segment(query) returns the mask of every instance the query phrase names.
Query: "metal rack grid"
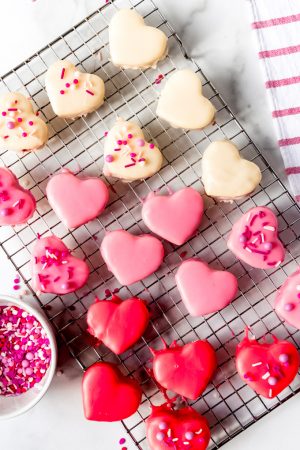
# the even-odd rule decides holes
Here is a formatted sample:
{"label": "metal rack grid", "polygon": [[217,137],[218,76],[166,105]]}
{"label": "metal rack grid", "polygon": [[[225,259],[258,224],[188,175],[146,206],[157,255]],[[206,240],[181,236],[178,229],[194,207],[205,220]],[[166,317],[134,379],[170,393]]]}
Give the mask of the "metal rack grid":
{"label": "metal rack grid", "polygon": [[[201,398],[191,404],[208,419],[212,434],[210,449],[219,447],[300,390],[300,376],[276,399],[266,400],[256,395],[237,375],[234,362],[235,347],[242,337],[245,326],[250,326],[257,339],[270,331],[280,338],[287,338],[299,347],[300,341],[299,331],[281,322],[272,307],[275,292],[289,274],[294,271],[300,258],[300,211],[285,188],[213,86],[205,77],[196,63],[187,58],[179,38],[162,16],[152,0],[117,0],[104,6],[3,77],[0,83],[0,92],[18,90],[30,96],[50,128],[50,138],[44,150],[20,155],[6,151],[0,155],[2,164],[12,169],[23,185],[30,188],[37,200],[37,211],[28,225],[0,228],[0,241],[3,249],[75,358],[83,370],[100,359],[118,363],[123,373],[132,375],[140,381],[144,394],[138,413],[122,422],[139,449],[147,449],[144,420],[150,413],[150,402],[158,404],[165,400],[148,374],[147,367],[151,359],[149,347],[161,348],[161,336],[169,343],[175,339],[182,343],[207,338],[216,349],[219,367],[214,379]],[[243,156],[259,165],[263,174],[261,186],[251,198],[239,202],[217,204],[205,195],[206,211],[198,234],[187,243],[179,248],[164,241],[167,256],[162,266],[155,274],[129,288],[120,286],[108,271],[100,255],[98,248],[105,231],[122,227],[134,233],[148,232],[141,220],[141,201],[151,190],[191,186],[203,192],[201,181],[201,154],[210,141],[224,138],[232,140],[240,149]],[[148,180],[126,184],[119,181],[106,180],[111,192],[109,207],[98,219],[71,231],[60,223],[45,198],[45,188],[49,176],[64,167],[85,175],[102,176],[104,132],[111,127],[117,116],[138,121],[148,137],[154,140],[163,153],[166,162],[160,172]],[[152,314],[151,324],[141,341],[131,350],[117,357],[102,345],[97,347],[86,332],[86,311],[96,296],[102,298],[117,289],[122,298],[133,295],[146,299]],[[169,55],[158,67],[144,72],[118,69],[109,61],[108,42],[108,24],[117,7],[136,7],[148,23],[162,29],[169,37]],[[161,73],[166,77],[177,68],[190,67],[202,78],[204,94],[211,99],[217,110],[216,123],[202,131],[190,132],[171,128],[156,117],[155,112],[157,98],[164,83],[155,84],[156,77]],[[244,212],[255,205],[268,205],[278,214],[280,236],[288,252],[285,262],[275,270],[265,271],[251,268],[237,260],[226,248],[226,236],[235,220]],[[78,257],[85,258],[92,272],[87,285],[77,292],[63,296],[44,294],[37,296],[31,288],[29,267],[30,251],[38,233],[42,235],[49,233],[57,234]],[[183,305],[174,282],[174,272],[181,260],[197,255],[213,266],[230,270],[238,277],[240,292],[234,302],[221,311],[202,318],[189,317]],[[44,87],[44,75],[48,66],[58,58],[70,60],[85,71],[98,74],[104,79],[106,88],[106,102],[98,111],[73,121],[57,118],[51,108]]]}

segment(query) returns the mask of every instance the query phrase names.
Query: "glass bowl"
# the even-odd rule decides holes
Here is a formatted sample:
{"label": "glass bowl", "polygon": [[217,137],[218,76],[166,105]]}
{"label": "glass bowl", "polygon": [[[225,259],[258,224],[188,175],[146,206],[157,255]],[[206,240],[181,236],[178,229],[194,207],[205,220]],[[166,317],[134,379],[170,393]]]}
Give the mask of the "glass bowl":
{"label": "glass bowl", "polygon": [[36,405],[45,394],[48,389],[56,371],[57,359],[57,349],[55,335],[52,327],[42,311],[30,306],[27,302],[4,295],[0,295],[0,306],[16,306],[24,310],[34,316],[38,320],[45,331],[50,342],[51,354],[50,364],[42,380],[26,392],[17,396],[0,396],[0,420],[5,419],[9,419],[24,413]]}

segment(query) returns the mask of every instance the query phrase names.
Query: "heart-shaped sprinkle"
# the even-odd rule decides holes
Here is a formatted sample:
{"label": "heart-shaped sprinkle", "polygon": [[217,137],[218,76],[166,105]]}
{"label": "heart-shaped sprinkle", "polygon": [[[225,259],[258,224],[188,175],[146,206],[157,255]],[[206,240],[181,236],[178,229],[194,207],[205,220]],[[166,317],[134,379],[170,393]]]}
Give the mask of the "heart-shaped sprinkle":
{"label": "heart-shaped sprinkle", "polygon": [[300,269],[297,269],[293,274],[289,276],[281,287],[277,294],[275,301],[275,309],[279,316],[296,328],[300,329]]}
{"label": "heart-shaped sprinkle", "polygon": [[98,362],[89,367],[84,374],[82,382],[82,393],[84,412],[86,419],[90,420],[99,421],[110,422],[122,420],[130,416],[136,412],[141,402],[142,392],[138,383],[134,380],[128,377],[123,376],[116,365],[104,362]]}
{"label": "heart-shaped sprinkle", "polygon": [[285,255],[285,251],[283,246],[278,237],[278,224],[277,219],[273,212],[267,207],[256,207],[251,209],[240,218],[233,226],[227,242],[228,248],[241,260],[253,267],[264,269],[272,269],[277,267],[283,262]]}
{"label": "heart-shaped sprinkle", "polygon": [[145,24],[143,17],[138,14],[135,10],[125,9],[120,9],[113,17],[109,26],[109,42],[111,59],[114,65],[124,68],[139,69],[137,68],[145,69],[149,67],[156,67],[158,61],[164,59],[167,53],[167,36],[160,30]]}
{"label": "heart-shaped sprinkle", "polygon": [[48,128],[44,121],[36,115],[30,102],[26,97],[19,93],[14,92],[10,92],[1,97],[0,102],[0,149],[19,151],[27,151],[36,150],[44,146],[48,139]]}
{"label": "heart-shaped sprinkle", "polygon": [[105,88],[103,80],[97,75],[80,72],[73,64],[65,60],[58,60],[48,68],[45,78],[45,85],[53,110],[57,116],[65,118],[75,118],[79,116],[85,115],[96,110],[103,104],[104,100]]}
{"label": "heart-shaped sprinkle", "polygon": [[108,189],[104,182],[98,178],[92,177],[80,178],[64,168],[62,172],[52,177],[49,181],[46,188],[46,192],[49,203],[61,221],[69,228],[75,228],[86,223],[95,218],[102,213],[106,206],[109,198],[109,194]]}
{"label": "heart-shaped sprinkle", "polygon": [[103,258],[106,263],[108,268],[122,285],[130,285],[145,278],[155,272],[162,263],[164,255],[164,249],[162,243],[156,238],[148,234],[136,236],[124,230],[116,230],[107,233],[102,242],[100,250]]}
{"label": "heart-shaped sprinkle", "polygon": [[87,317],[88,331],[100,341],[101,341],[112,351],[116,354],[120,354],[124,352],[134,345],[140,338],[146,329],[149,321],[149,312],[144,302],[138,298],[133,297],[123,301],[114,294],[111,300],[107,300],[97,301],[89,307]]}
{"label": "heart-shaped sprinkle", "polygon": [[149,445],[151,450],[167,450],[171,449],[178,450],[205,450],[209,444],[210,436],[210,431],[206,419],[190,406],[175,410],[168,404],[164,404],[160,406],[152,406],[152,410],[151,414],[146,421],[146,433]]}
{"label": "heart-shaped sprinkle", "polygon": [[204,207],[202,197],[197,191],[192,188],[183,188],[175,193],[168,195],[158,195],[152,192],[147,197],[143,204],[142,213],[142,217],[145,223],[151,231],[163,238],[177,245],[181,245],[187,241],[196,231],[200,224],[203,214]]}
{"label": "heart-shaped sprinkle", "polygon": [[252,193],[261,181],[261,172],[258,166],[254,163],[246,160],[241,157],[238,149],[231,141],[218,141],[210,144],[204,152],[202,159],[202,179],[207,195],[225,201],[242,198]]}
{"label": "heart-shaped sprinkle", "polygon": [[193,316],[201,316],[215,312],[224,308],[235,298],[238,287],[237,279],[233,274],[227,271],[215,270],[209,267],[205,262],[195,259],[190,259],[181,263],[175,276],[177,285],[182,299],[189,313]]}
{"label": "heart-shaped sprinkle", "polygon": [[212,346],[206,341],[199,340],[182,346],[174,344],[170,347],[158,351],[152,350],[154,355],[153,362],[153,373],[155,378],[162,387],[190,399],[195,399],[199,397],[206,388],[216,370],[217,364],[215,352]]}
{"label": "heart-shaped sprinkle", "polygon": [[214,122],[215,113],[215,109],[212,103],[202,95],[202,86],[200,78],[191,70],[186,69],[179,70],[174,73],[168,78],[159,98],[157,109],[157,115],[168,122],[173,128],[194,129],[201,129]]}
{"label": "heart-shaped sprinkle", "polygon": [[273,398],[286,388],[293,380],[298,372],[299,364],[299,356],[296,347],[288,341],[280,341],[273,337],[275,341],[271,344],[265,343],[260,343],[254,339],[249,339],[247,331],[244,340],[237,346],[236,355],[236,364],[239,375],[254,391],[266,398]]}
{"label": "heart-shaped sprinkle", "polygon": [[66,294],[74,291],[82,287],[87,281],[89,274],[89,269],[86,263],[80,259],[73,256],[63,242],[57,237],[53,235],[48,237],[38,239],[35,244],[32,251],[31,265],[32,275],[32,283],[33,287],[36,292],[45,292],[57,294]]}
{"label": "heart-shaped sprinkle", "polygon": [[106,176],[116,177],[128,182],[136,180],[148,178],[160,170],[163,160],[161,152],[154,144],[146,142],[142,131],[134,122],[127,122],[119,118],[114,126],[107,134],[104,149],[104,166],[103,171]]}
{"label": "heart-shaped sprinkle", "polygon": [[26,223],[31,218],[34,213],[36,205],[36,201],[32,194],[21,186],[13,173],[8,169],[4,168],[0,168],[0,225],[14,225]]}

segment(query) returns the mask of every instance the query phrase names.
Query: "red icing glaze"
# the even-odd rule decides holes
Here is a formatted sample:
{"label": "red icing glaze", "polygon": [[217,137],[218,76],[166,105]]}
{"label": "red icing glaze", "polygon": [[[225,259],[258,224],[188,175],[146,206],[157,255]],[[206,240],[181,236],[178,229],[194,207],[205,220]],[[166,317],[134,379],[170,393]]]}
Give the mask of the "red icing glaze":
{"label": "red icing glaze", "polygon": [[87,318],[87,322],[89,327],[88,331],[100,341],[101,341],[112,351],[116,354],[120,354],[124,352],[136,343],[143,334],[147,327],[149,320],[149,312],[145,303],[141,299],[133,297],[123,301],[114,294],[111,301],[106,300],[98,301],[89,307]]}
{"label": "red icing glaze", "polygon": [[82,382],[82,393],[84,412],[86,419],[90,420],[99,421],[110,422],[122,420],[130,416],[136,412],[141,402],[142,392],[138,382],[128,377],[123,376],[115,364],[103,362],[98,362],[89,367],[84,374]]}
{"label": "red icing glaze", "polygon": [[151,450],[206,450],[210,439],[210,431],[206,419],[203,417],[191,407],[185,407],[178,410],[173,410],[166,404],[152,408],[152,412],[146,421],[146,433],[149,445]]}
{"label": "red icing glaze", "polygon": [[19,183],[13,172],[6,168],[0,167],[0,225],[14,225],[26,223],[31,218],[34,213],[36,205],[35,199],[29,190],[22,188]]}
{"label": "red icing glaze", "polygon": [[288,386],[292,382],[296,375],[299,367],[299,356],[296,347],[288,341],[279,341],[274,336],[274,342],[270,344],[266,343],[260,343],[254,339],[248,339],[248,334],[246,331],[246,335],[242,342],[237,346],[236,355],[236,364],[238,372],[242,379],[258,394],[270,399],[276,396]]}
{"label": "red icing glaze", "polygon": [[181,346],[177,345],[157,351],[153,351],[154,355],[153,362],[153,373],[155,378],[162,387],[172,391],[184,397],[191,399],[196,399],[205,390],[213,375],[217,366],[215,351],[209,342],[200,340]]}

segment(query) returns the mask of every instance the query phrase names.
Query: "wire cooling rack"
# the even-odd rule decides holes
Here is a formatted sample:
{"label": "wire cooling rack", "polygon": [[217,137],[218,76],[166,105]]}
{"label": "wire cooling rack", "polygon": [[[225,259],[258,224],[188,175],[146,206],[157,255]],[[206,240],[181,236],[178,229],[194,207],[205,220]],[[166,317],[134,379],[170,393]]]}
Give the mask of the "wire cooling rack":
{"label": "wire cooling rack", "polygon": [[[235,347],[242,337],[245,326],[249,325],[258,339],[270,331],[280,338],[287,338],[299,347],[300,341],[299,331],[280,321],[272,307],[275,292],[289,274],[294,271],[300,258],[300,211],[285,188],[231,112],[212,84],[205,77],[196,63],[186,57],[180,40],[151,0],[115,1],[104,6],[0,79],[0,92],[18,90],[30,96],[50,128],[50,140],[43,150],[21,155],[6,151],[1,154],[1,163],[10,168],[37,199],[37,211],[27,226],[0,227],[0,241],[3,249],[43,309],[72,354],[83,370],[100,359],[118,363],[123,373],[132,375],[140,381],[144,392],[143,400],[138,413],[122,422],[139,449],[147,449],[144,420],[150,414],[150,403],[157,404],[165,401],[146,371],[151,358],[149,347],[161,348],[161,337],[170,343],[175,339],[182,343],[207,338],[216,349],[219,367],[214,379],[201,398],[191,404],[208,419],[212,431],[211,449],[219,447],[300,390],[300,376],[276,399],[266,400],[256,395],[237,375],[234,360]],[[106,230],[123,228],[135,233],[148,232],[141,220],[141,201],[151,190],[192,186],[202,192],[201,175],[201,154],[211,140],[229,138],[240,148],[242,155],[260,166],[263,176],[260,187],[250,199],[232,203],[216,203],[205,195],[206,210],[199,233],[186,244],[177,248],[165,241],[166,257],[160,269],[153,275],[129,288],[120,286],[107,270],[99,252],[99,245]],[[64,167],[85,175],[102,176],[104,132],[112,126],[117,116],[137,121],[163,152],[165,163],[160,172],[147,180],[130,184],[109,180],[111,196],[109,206],[100,218],[71,231],[65,228],[51,209],[45,197],[45,189],[49,176]],[[151,324],[144,336],[133,349],[117,357],[102,346],[95,347],[86,332],[86,312],[96,295],[102,299],[118,288],[121,298],[134,295],[147,299],[152,315]],[[144,71],[119,70],[109,61],[108,40],[108,24],[117,7],[134,6],[147,22],[163,30],[169,37],[169,55],[157,68]],[[184,131],[171,128],[155,116],[157,98],[165,80],[158,85],[155,81],[160,73],[167,77],[175,68],[191,67],[202,78],[204,94],[211,99],[217,110],[216,123],[201,131]],[[267,272],[252,268],[238,261],[226,247],[226,236],[241,213],[256,205],[268,205],[278,214],[280,237],[287,250],[286,260],[279,268]],[[88,284],[78,292],[62,296],[43,294],[38,296],[32,291],[29,267],[30,252],[38,234],[43,235],[51,232],[56,234],[80,257],[85,258],[92,272]],[[221,311],[204,318],[189,316],[179,296],[174,279],[174,272],[181,260],[193,256],[198,256],[217,268],[229,269],[239,278],[240,293],[234,302]],[[67,121],[56,117],[51,108],[44,87],[44,73],[57,58],[69,60],[85,71],[98,74],[105,80],[106,102],[98,111],[73,121]]]}

